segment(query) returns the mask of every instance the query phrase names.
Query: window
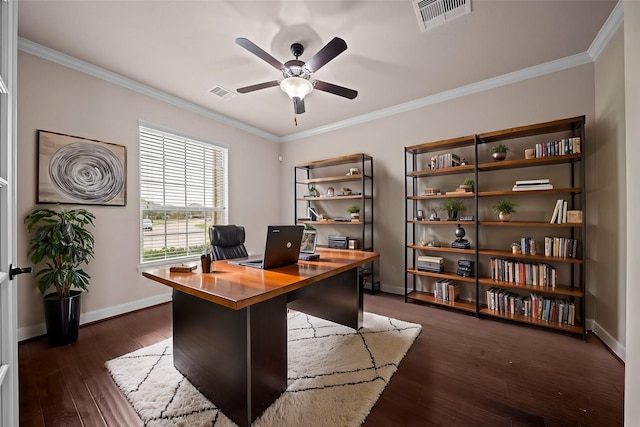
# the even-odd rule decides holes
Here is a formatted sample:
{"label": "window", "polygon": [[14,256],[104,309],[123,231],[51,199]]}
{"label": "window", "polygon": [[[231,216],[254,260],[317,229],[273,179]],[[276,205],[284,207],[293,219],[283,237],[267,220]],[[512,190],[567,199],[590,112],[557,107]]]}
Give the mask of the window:
{"label": "window", "polygon": [[228,149],[211,143],[173,134],[146,126],[140,126],[140,145],[141,259],[142,263],[165,260],[169,260],[198,255],[209,245],[208,228],[213,224],[227,224],[227,161]]}

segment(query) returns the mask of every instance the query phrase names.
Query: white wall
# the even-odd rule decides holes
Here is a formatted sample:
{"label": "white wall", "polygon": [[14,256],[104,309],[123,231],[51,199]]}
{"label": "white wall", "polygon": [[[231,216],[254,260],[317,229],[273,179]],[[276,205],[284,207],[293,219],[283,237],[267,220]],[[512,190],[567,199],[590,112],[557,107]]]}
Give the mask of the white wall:
{"label": "white wall", "polygon": [[[278,144],[138,93],[19,51],[18,60],[18,212],[19,222],[36,207],[37,167],[37,129],[45,130],[124,145],[127,150],[127,202],[125,207],[84,206],[96,215],[95,240],[95,258],[86,269],[92,277],[89,293],[82,297],[83,322],[107,317],[167,299],[168,288],[142,277],[138,269],[140,244],[138,120],[144,120],[197,137],[229,146],[229,222],[247,225],[247,249],[252,252],[261,252],[266,224],[281,222],[280,201],[274,194],[279,192],[281,169],[278,159],[280,148]],[[19,340],[44,333],[42,301],[33,275],[22,275],[19,280]],[[27,254],[29,235],[20,227],[18,237],[19,265],[29,265]]]}
{"label": "white wall", "polygon": [[[594,285],[593,292],[594,310],[591,316],[595,319],[593,329],[603,341],[623,359],[625,358],[626,285],[627,281],[626,269],[627,261],[627,199],[625,193],[626,187],[625,114],[624,49],[623,29],[621,26],[595,61],[595,122],[596,133],[595,144],[591,144],[587,161],[588,171],[588,229],[588,244],[590,249],[587,267],[587,275]],[[619,237],[612,240],[611,236]]]}
{"label": "white wall", "polygon": [[[628,232],[627,249],[627,257],[630,261],[626,268],[626,274],[629,279],[627,289],[627,322],[625,388],[625,426],[637,426],[640,422],[640,365],[640,326],[640,290],[638,286],[637,273],[635,262],[640,259],[640,249],[637,242],[640,237],[640,232],[638,226],[640,222],[640,212],[637,208],[640,204],[640,185],[628,185],[626,189],[627,202],[629,207],[627,214],[627,228]],[[640,2],[634,1],[624,1],[624,41],[626,112],[626,159],[627,183],[640,182],[640,119],[640,60]]]}

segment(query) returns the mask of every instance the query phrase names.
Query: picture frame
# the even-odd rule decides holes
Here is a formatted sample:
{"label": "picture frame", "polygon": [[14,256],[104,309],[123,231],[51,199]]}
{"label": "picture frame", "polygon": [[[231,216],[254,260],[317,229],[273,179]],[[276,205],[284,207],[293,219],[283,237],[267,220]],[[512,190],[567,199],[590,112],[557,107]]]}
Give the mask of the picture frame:
{"label": "picture frame", "polygon": [[314,253],[316,249],[317,243],[317,230],[303,230],[303,234],[300,251],[302,253]]}
{"label": "picture frame", "polygon": [[38,172],[37,203],[126,206],[126,147],[121,145],[48,131],[38,129]]}

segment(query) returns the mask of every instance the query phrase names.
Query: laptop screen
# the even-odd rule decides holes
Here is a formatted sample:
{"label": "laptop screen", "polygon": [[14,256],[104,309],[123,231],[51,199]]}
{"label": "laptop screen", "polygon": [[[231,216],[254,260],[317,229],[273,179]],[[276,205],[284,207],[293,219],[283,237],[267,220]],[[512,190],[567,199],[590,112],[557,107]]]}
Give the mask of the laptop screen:
{"label": "laptop screen", "polygon": [[302,253],[308,253],[310,254],[315,253],[317,241],[317,231],[313,230],[304,230],[303,233],[301,246],[300,251]]}

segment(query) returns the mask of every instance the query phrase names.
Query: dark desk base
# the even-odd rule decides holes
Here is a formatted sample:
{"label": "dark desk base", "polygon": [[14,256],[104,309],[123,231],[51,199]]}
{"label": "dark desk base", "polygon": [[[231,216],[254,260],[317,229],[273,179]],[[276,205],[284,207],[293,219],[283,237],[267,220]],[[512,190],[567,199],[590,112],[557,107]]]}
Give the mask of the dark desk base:
{"label": "dark desk base", "polygon": [[363,298],[361,286],[357,282],[356,268],[290,293],[273,298],[240,310],[233,310],[179,291],[173,290],[173,333],[174,365],[202,394],[219,408],[224,414],[241,427],[248,426],[287,389],[287,303],[294,309],[357,329],[362,326]]}

